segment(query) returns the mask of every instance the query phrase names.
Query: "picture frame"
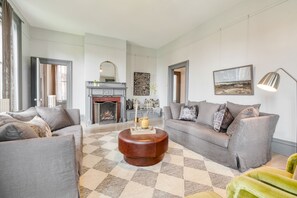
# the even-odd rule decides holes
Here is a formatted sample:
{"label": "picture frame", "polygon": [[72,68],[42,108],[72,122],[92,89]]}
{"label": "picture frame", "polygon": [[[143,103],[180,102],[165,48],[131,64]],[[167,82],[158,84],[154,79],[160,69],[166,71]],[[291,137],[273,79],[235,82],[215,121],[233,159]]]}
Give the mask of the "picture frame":
{"label": "picture frame", "polygon": [[138,72],[134,72],[134,84],[133,95],[136,96],[149,96],[150,94],[150,73]]}
{"label": "picture frame", "polygon": [[246,66],[242,66],[225,69],[213,71],[214,90],[214,94],[217,95],[254,95],[253,71],[253,65],[244,65]]}

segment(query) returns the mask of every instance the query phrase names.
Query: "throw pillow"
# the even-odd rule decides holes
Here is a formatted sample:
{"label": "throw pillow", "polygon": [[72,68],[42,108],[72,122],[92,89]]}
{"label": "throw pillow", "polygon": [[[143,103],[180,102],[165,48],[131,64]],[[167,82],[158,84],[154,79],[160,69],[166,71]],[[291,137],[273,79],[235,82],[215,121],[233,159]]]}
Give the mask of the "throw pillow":
{"label": "throw pillow", "polygon": [[7,112],[7,114],[18,120],[23,121],[29,121],[33,119],[37,114],[37,112],[35,108],[36,107],[31,107],[28,109],[23,111],[13,112]]}
{"label": "throw pillow", "polygon": [[214,113],[214,120],[213,127],[215,131],[220,132],[222,122],[223,122],[225,111],[225,109],[223,109],[219,111]]}
{"label": "throw pillow", "polygon": [[181,107],[185,105],[184,104],[178,103],[171,103],[170,106],[171,111],[172,115],[172,118],[177,120],[178,118],[179,120],[180,110],[181,112]]}
{"label": "throw pillow", "polygon": [[182,106],[181,111],[179,118],[180,120],[191,121],[195,121],[197,117],[197,110],[196,106]]}
{"label": "throw pillow", "polygon": [[26,122],[35,132],[39,137],[51,137],[52,135],[51,131],[49,126],[44,120],[37,116],[35,116],[31,121],[27,122]]}
{"label": "throw pillow", "polygon": [[241,120],[245,118],[256,117],[260,116],[259,115],[259,110],[253,107],[249,107],[243,110],[239,113],[231,124],[228,128],[227,131],[227,135],[231,136],[232,135],[238,130],[240,123]]}
{"label": "throw pillow", "polygon": [[37,111],[37,112],[40,116],[50,127],[51,131],[54,131],[68,126],[72,125],[72,124],[67,114],[63,108],[62,106],[57,106],[52,108],[46,107],[35,107]]}
{"label": "throw pillow", "polygon": [[196,122],[213,126],[214,114],[216,112],[217,112],[220,106],[220,104],[216,104],[207,102],[201,102],[199,109],[199,112],[198,117]]}
{"label": "throw pillow", "polygon": [[234,119],[234,118],[227,107],[226,107],[223,120],[222,121],[221,125],[220,132],[226,132],[229,126],[232,122]]}
{"label": "throw pillow", "polygon": [[227,101],[227,106],[231,113],[234,118],[243,110],[249,107],[254,107],[254,108],[259,110],[261,105],[262,104],[247,105],[243,105],[234,103]]}
{"label": "throw pillow", "polygon": [[199,113],[199,107],[202,102],[206,102],[206,100],[202,100],[204,101],[195,102],[197,101],[188,101],[188,106],[196,106],[197,112],[197,116]]}
{"label": "throw pillow", "polygon": [[38,137],[32,128],[23,123],[16,121],[14,122],[6,123],[0,126],[0,141],[8,141],[24,139],[37,138],[39,138]]}

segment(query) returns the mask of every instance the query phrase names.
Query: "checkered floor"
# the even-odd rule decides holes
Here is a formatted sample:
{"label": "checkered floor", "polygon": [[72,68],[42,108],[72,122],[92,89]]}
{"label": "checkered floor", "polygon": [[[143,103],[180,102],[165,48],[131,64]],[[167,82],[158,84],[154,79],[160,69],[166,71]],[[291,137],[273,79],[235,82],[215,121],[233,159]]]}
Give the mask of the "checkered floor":
{"label": "checkered floor", "polygon": [[144,198],[158,197],[163,198],[170,197],[182,197],[203,191],[214,191],[225,197],[225,187],[234,176],[239,174],[239,172],[211,161],[187,149],[182,146],[171,141],[169,143],[169,148],[163,160],[159,163],[155,165],[147,167],[137,167],[127,164],[123,159],[122,155],[117,148],[117,137],[119,132],[115,132],[90,134],[85,135],[83,140],[84,144],[83,151],[84,154],[82,176],[80,177],[81,193],[81,198],[87,198],[110,197],[114,198],[123,197],[135,198],[139,197]]}

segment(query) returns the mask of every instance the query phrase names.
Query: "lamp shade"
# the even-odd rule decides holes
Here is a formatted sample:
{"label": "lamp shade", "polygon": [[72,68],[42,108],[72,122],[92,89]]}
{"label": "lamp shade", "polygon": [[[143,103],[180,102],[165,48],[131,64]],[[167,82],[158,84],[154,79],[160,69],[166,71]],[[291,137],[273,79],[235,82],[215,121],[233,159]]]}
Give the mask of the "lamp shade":
{"label": "lamp shade", "polygon": [[280,75],[276,72],[270,72],[266,74],[259,82],[257,86],[262,89],[268,91],[272,92],[276,92],[278,88],[280,80]]}

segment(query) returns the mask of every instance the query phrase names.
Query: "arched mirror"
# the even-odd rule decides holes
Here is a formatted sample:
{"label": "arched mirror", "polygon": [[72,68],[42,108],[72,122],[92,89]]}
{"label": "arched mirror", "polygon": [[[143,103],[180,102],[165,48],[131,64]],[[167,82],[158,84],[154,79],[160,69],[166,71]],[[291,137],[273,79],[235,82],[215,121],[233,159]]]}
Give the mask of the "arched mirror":
{"label": "arched mirror", "polygon": [[99,72],[100,70],[100,82],[116,82],[117,78],[116,80],[116,65],[110,61],[105,61],[100,64]]}

